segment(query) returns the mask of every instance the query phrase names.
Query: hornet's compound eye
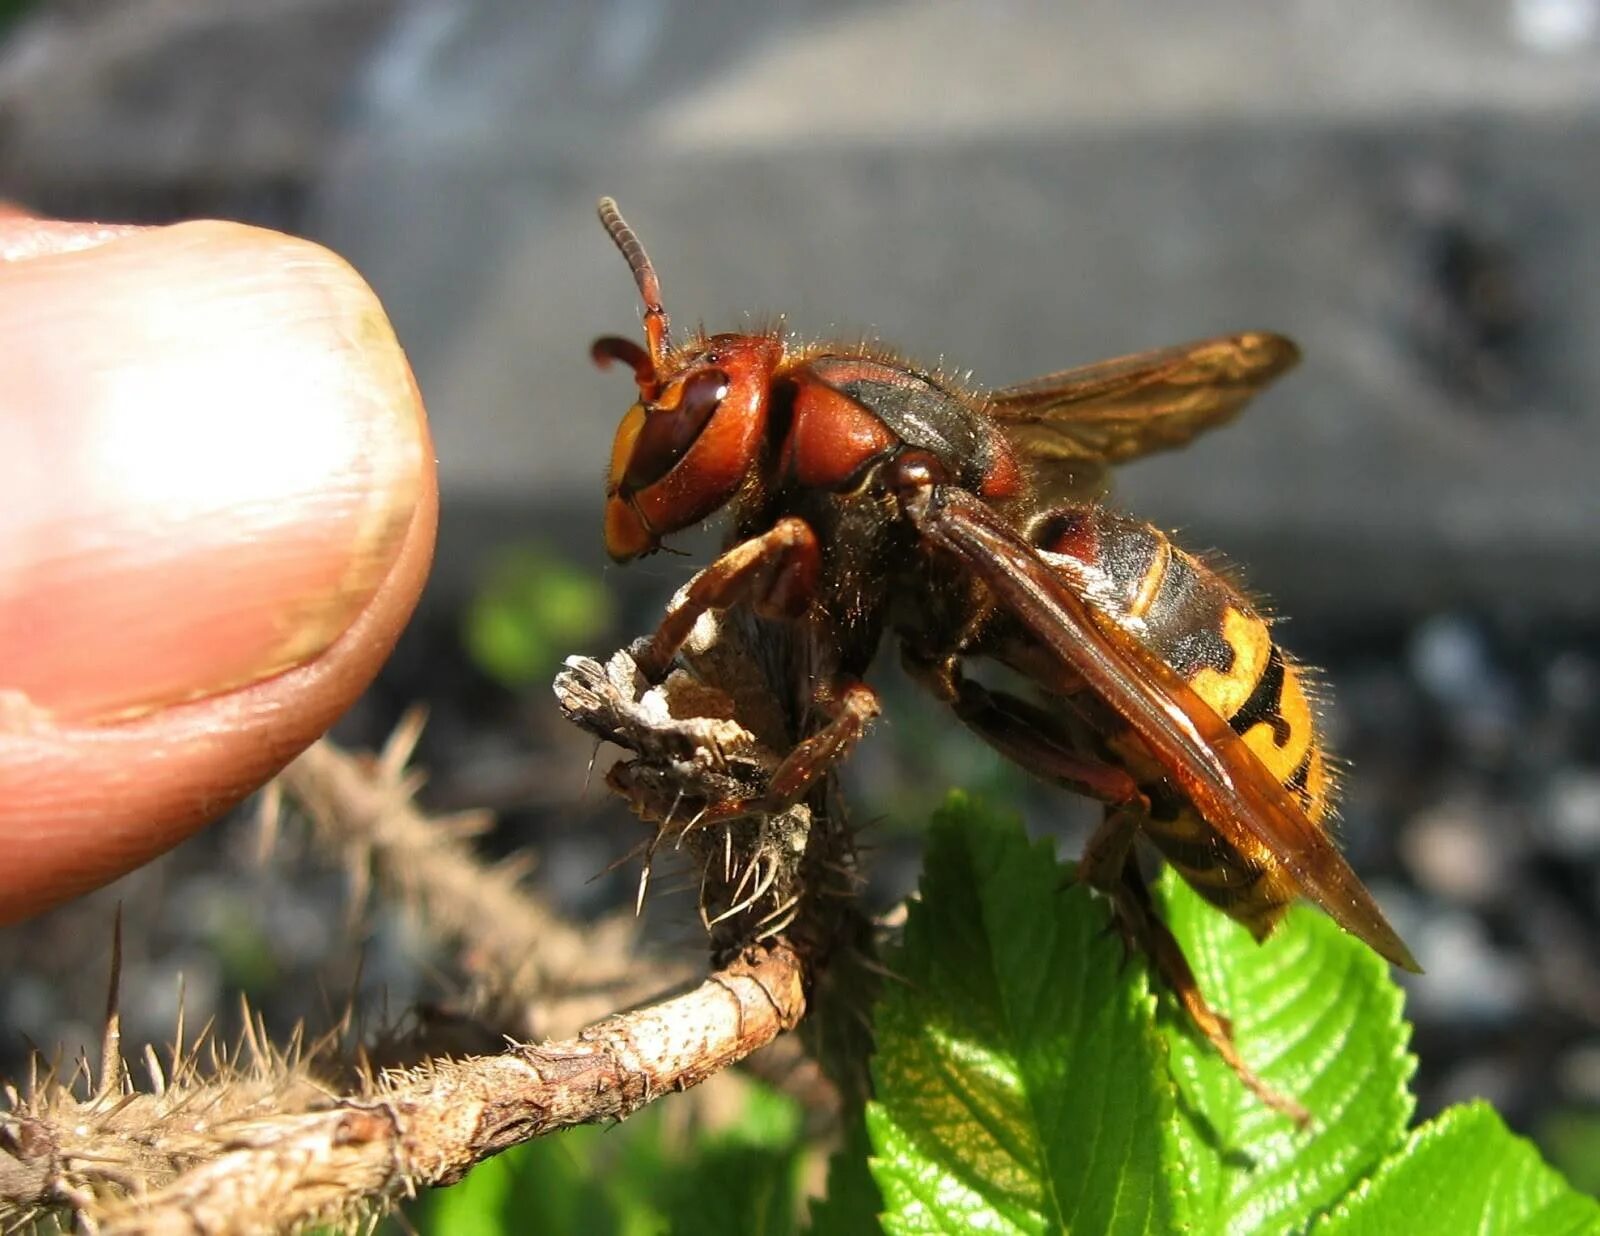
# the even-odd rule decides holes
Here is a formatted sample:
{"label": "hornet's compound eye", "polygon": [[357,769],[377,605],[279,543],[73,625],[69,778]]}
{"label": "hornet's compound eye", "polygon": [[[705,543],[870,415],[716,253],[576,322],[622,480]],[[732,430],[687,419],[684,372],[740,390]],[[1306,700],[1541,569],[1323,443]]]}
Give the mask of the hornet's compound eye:
{"label": "hornet's compound eye", "polygon": [[663,477],[679,462],[698,438],[728,392],[731,381],[728,374],[718,369],[702,369],[682,381],[678,402],[673,407],[646,406],[644,423],[638,432],[623,478],[623,486],[631,492],[641,490]]}

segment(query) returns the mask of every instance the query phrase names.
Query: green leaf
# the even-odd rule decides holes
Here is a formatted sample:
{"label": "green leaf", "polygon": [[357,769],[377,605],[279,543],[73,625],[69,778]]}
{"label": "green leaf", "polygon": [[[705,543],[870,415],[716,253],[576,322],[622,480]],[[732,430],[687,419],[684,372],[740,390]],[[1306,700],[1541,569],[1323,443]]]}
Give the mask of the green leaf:
{"label": "green leaf", "polygon": [[1549,1162],[1579,1190],[1589,1194],[1600,1194],[1600,1113],[1578,1109],[1559,1109],[1546,1117],[1536,1132],[1536,1140],[1543,1148]]}
{"label": "green leaf", "polygon": [[697,1154],[667,1180],[667,1215],[670,1231],[733,1236],[783,1236],[796,1230],[799,1167],[802,1147],[800,1107],[794,1100],[758,1085],[752,1088],[739,1123],[701,1140]]}
{"label": "green leaf", "polygon": [[1163,1000],[1161,1022],[1168,1039],[1172,1074],[1178,1086],[1179,1169],[1191,1198],[1198,1231],[1236,1234],[1281,1232],[1302,1226],[1363,1178],[1402,1138],[1415,1104],[1406,1086],[1416,1063],[1408,1051],[1409,1026],[1401,1017],[1403,994],[1388,976],[1386,962],[1309,905],[1295,907],[1266,943],[1258,944],[1245,929],[1212,907],[1169,871],[1160,886],[1165,918],[1180,942],[1209,1003],[1233,1022],[1236,1043],[1245,1061],[1272,1086],[1310,1109],[1314,1124],[1303,1132],[1248,1091],[1172,1000]]}
{"label": "green leaf", "polygon": [[[565,1229],[547,1228],[585,1234],[611,1231],[620,1236],[659,1236],[669,1230],[661,1211],[660,1200],[678,1167],[676,1157],[669,1152],[666,1111],[658,1106],[632,1116],[623,1125],[581,1130],[591,1138],[591,1156],[585,1167],[600,1192],[597,1212],[613,1216],[609,1227],[598,1226],[592,1213],[576,1210]],[[520,1213],[525,1223],[517,1232],[528,1230],[527,1216],[540,1214],[538,1200],[533,1200]]]}
{"label": "green leaf", "polygon": [[859,1115],[846,1129],[843,1145],[830,1157],[825,1196],[811,1201],[809,1230],[819,1236],[834,1236],[837,1232],[873,1236],[883,1230],[879,1217],[884,1208],[883,1198],[873,1178],[868,1164],[871,1148],[864,1118]]}
{"label": "green leaf", "polygon": [[876,1156],[872,1169],[886,1201],[885,1229],[895,1233],[991,1231],[1128,1233],[1170,1232],[1179,1226],[1179,1199],[1162,1159],[1170,1148],[1171,1088],[1164,1075],[1162,1046],[1152,1024],[1151,1000],[1136,967],[1123,970],[1120,943],[1106,935],[1107,912],[1078,887],[1065,890],[1048,844],[1030,845],[1015,820],[996,821],[956,797],[935,819],[927,851],[920,900],[910,907],[903,948],[887,964],[905,981],[888,985],[877,1019],[879,1046],[873,1069],[878,1097],[867,1118]]}
{"label": "green leaf", "polygon": [[798,1154],[794,1151],[782,1152],[746,1146],[726,1145],[705,1150],[693,1170],[677,1183],[667,1209],[670,1231],[733,1236],[786,1236],[796,1230],[796,1199],[798,1183]]}
{"label": "green leaf", "polygon": [[454,1186],[434,1191],[428,1195],[426,1209],[428,1231],[472,1231],[494,1236],[510,1230],[506,1220],[523,1159],[531,1153],[532,1147],[520,1147],[477,1165],[465,1180]]}
{"label": "green leaf", "polygon": [[1480,1102],[1452,1108],[1415,1132],[1375,1175],[1312,1230],[1317,1236],[1385,1236],[1402,1231],[1409,1236],[1456,1236],[1470,1231],[1498,1236],[1576,1236],[1600,1232],[1600,1204],[1576,1192],[1540,1158],[1534,1145],[1510,1133],[1489,1105]]}
{"label": "green leaf", "polygon": [[656,1236],[669,1230],[656,1202],[667,1163],[662,1153],[662,1122],[653,1108],[620,1127],[585,1126],[566,1130],[524,1143],[475,1167],[462,1183],[425,1194],[419,1226],[425,1232],[469,1232],[485,1236],[580,1233],[619,1236]]}
{"label": "green leaf", "polygon": [[592,638],[611,623],[611,605],[601,580],[535,545],[516,545],[499,550],[491,559],[463,617],[462,638],[469,655],[482,671],[508,687],[519,687],[548,676],[569,643]]}
{"label": "green leaf", "polygon": [[38,7],[38,0],[0,0],[0,32],[4,31],[12,23],[19,19],[32,8]]}
{"label": "green leaf", "polygon": [[[1158,1015],[1141,964],[1124,965],[1103,904],[1062,880],[1047,844],[1030,844],[1014,821],[996,819],[957,797],[934,819],[921,889],[877,1012],[879,1051],[871,1066],[878,1095],[830,1165],[828,1196],[812,1206],[815,1233],[933,1232],[1256,1233],[1313,1232],[1313,1236],[1600,1234],[1600,1204],[1576,1191],[1484,1104],[1455,1108],[1405,1139],[1412,1065],[1399,991],[1379,958],[1316,911],[1297,908],[1264,947],[1169,875],[1159,890],[1164,911],[1212,1005],[1232,1017],[1240,1053],[1276,1088],[1310,1107],[1315,1127],[1302,1132],[1251,1095],[1166,997]],[[685,1148],[665,1136],[657,1107],[618,1130],[581,1129],[533,1143],[479,1168],[463,1187],[433,1195],[424,1230],[652,1235],[669,1230],[784,1235],[794,1230],[803,1146],[800,1111],[791,1100],[757,1089],[740,1123]]]}

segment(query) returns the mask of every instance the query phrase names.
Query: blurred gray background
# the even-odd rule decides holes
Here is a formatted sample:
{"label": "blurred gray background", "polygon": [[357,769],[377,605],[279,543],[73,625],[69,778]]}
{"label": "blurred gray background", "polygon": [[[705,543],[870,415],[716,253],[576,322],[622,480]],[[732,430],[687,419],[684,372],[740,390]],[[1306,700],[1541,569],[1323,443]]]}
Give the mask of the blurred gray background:
{"label": "blurred gray background", "polygon": [[1600,311],[1600,46],[1594,0],[1300,0],[1294,3],[826,3],[761,7],[727,0],[607,0],[601,3],[330,0],[183,1],[36,5],[0,52],[0,187],[46,209],[229,213],[292,226],[346,253],[386,298],[430,401],[448,501],[443,582],[471,551],[485,509],[494,527],[533,505],[571,514],[571,537],[596,544],[598,473],[629,384],[590,370],[583,349],[596,333],[634,330],[638,313],[629,276],[591,217],[597,194],[615,194],[655,255],[674,314],[721,328],[778,311],[807,336],[872,334],[998,385],[1078,362],[1242,327],[1270,326],[1302,341],[1306,365],[1236,431],[1126,473],[1127,503],[1251,564],[1253,577],[1292,610],[1310,605],[1358,620],[1377,609],[1516,597],[1587,614],[1600,598],[1599,351],[1589,345]]}
{"label": "blurred gray background", "polygon": [[[587,363],[589,340],[638,327],[632,280],[592,217],[597,195],[614,194],[652,251],[675,320],[723,329],[778,312],[803,336],[874,336],[991,384],[1212,333],[1264,326],[1296,337],[1306,362],[1232,429],[1124,472],[1120,500],[1198,547],[1220,547],[1294,620],[1285,640],[1331,670],[1336,743],[1354,758],[1344,839],[1430,972],[1411,988],[1424,1108],[1487,1093],[1587,1188],[1600,1187],[1600,347],[1600,0],[1216,0],[1066,4],[916,0],[773,5],[681,0],[0,0],[0,195],[67,216],[159,221],[211,213],[301,232],[344,252],[385,297],[434,419],[445,501],[439,565],[421,616],[354,726],[370,739],[419,697],[434,707],[426,754],[440,803],[501,807],[505,847],[538,839],[552,884],[579,890],[637,834],[591,830],[580,801],[587,748],[562,731],[542,681],[511,693],[461,656],[456,625],[499,547],[537,537],[635,608],[561,651],[600,651],[642,627],[692,562],[656,559],[623,573],[604,564],[599,532],[602,469],[632,385]],[[127,991],[185,964],[200,1011],[238,979],[214,945],[256,903],[279,982],[339,953],[337,885],[260,874],[216,833],[158,865],[167,946],[131,946]],[[895,710],[852,762],[873,812],[914,817],[943,779],[1000,783],[983,756],[925,709]],[[64,1018],[94,1018],[102,969],[71,1000],[59,990],[64,957],[103,949],[104,902],[94,926],[50,921],[0,935],[0,956],[45,956],[54,969],[0,989],[0,1036],[51,1039]],[[369,973],[405,998],[417,970],[376,931]],[[171,1008],[157,1000],[142,1025],[160,1036]]]}

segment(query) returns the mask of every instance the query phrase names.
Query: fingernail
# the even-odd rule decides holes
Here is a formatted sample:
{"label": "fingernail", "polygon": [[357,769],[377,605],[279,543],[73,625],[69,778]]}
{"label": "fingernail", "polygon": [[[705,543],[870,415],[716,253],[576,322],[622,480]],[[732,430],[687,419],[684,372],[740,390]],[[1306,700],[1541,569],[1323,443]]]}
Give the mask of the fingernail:
{"label": "fingernail", "polygon": [[18,692],[53,717],[78,721],[120,718],[242,687],[316,658],[340,637],[383,584],[403,540],[431,461],[417,389],[392,328],[371,290],[341,259],[307,242],[233,224],[201,223],[113,237],[86,249],[0,265],[0,527],[0,692]]}

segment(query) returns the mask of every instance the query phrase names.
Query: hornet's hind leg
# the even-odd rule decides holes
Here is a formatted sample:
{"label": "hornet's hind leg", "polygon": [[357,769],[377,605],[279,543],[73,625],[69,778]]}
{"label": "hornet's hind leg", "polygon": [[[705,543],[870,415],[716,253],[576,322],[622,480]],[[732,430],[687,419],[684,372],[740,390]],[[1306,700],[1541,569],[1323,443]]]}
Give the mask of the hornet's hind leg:
{"label": "hornet's hind leg", "polygon": [[[1115,888],[1109,890],[1120,930],[1150,959],[1157,974],[1177,998],[1191,1022],[1245,1086],[1267,1106],[1293,1119],[1302,1129],[1310,1125],[1311,1113],[1301,1104],[1273,1088],[1249,1067],[1237,1050],[1230,1021],[1215,1011],[1206,1000],[1180,945],[1158,913],[1131,849],[1125,849],[1125,862]],[[1111,810],[1096,837],[1110,829],[1126,832],[1125,811]]]}
{"label": "hornet's hind leg", "polygon": [[1077,869],[1077,880],[1110,898],[1116,927],[1129,951],[1148,956],[1158,976],[1174,993],[1193,1024],[1245,1086],[1265,1104],[1305,1126],[1311,1117],[1304,1107],[1273,1089],[1245,1063],[1232,1037],[1231,1024],[1208,1005],[1180,945],[1157,912],[1138,865],[1133,843],[1148,817],[1149,802],[1127,771],[1073,750],[1069,734],[1051,713],[1005,692],[992,691],[963,677],[956,659],[925,660],[906,649],[903,658],[909,672],[953,708],[964,724],[1006,757],[1040,778],[1107,803],[1104,820],[1087,842]]}
{"label": "hornet's hind leg", "polygon": [[[1014,526],[976,495],[949,483],[945,465],[925,452],[907,451],[894,460],[887,475],[903,514],[929,548],[960,564],[985,588],[994,607],[1019,622],[1035,644],[1128,723],[1151,750],[1172,752],[1165,764],[1181,776],[1183,791],[1218,810],[1232,809],[1238,796],[1232,767],[1259,772],[1224,721],[1210,715],[1232,746],[1215,747],[1195,725],[1200,713],[1173,706],[1173,698],[1194,696],[1186,683],[1117,624],[1109,620]],[[1089,762],[1069,744],[1063,751],[1050,742],[1051,726],[1027,734],[1019,722],[1026,706],[990,692],[987,701],[947,670],[944,694],[964,721],[1009,758],[1050,781],[1083,789],[1112,807],[1086,851],[1087,869],[1079,877],[1110,895],[1122,930],[1148,955],[1198,1028],[1249,1089],[1271,1107],[1306,1123],[1310,1118],[1302,1107],[1271,1089],[1243,1063],[1226,1022],[1205,1001],[1179,944],[1155,912],[1133,856],[1132,839],[1150,821],[1148,799],[1124,770]],[[1236,757],[1230,766],[1219,753]]]}

